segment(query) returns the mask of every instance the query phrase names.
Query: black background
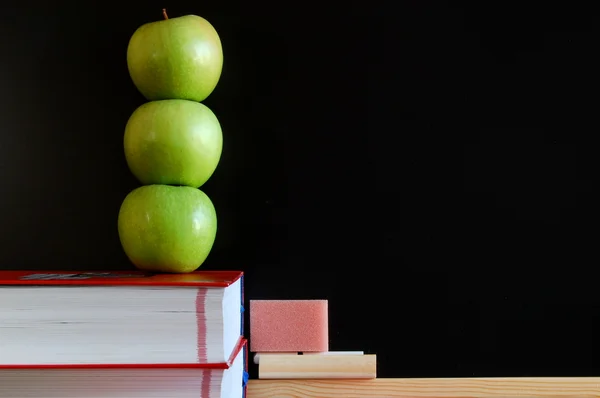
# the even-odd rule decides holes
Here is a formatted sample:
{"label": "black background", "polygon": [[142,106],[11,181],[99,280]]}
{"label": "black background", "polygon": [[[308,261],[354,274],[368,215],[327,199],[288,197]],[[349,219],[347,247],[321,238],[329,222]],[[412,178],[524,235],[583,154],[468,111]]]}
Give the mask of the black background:
{"label": "black background", "polygon": [[361,350],[378,354],[379,377],[428,376],[583,376],[597,374],[599,293],[595,273],[598,263],[597,126],[598,20],[590,10],[543,7],[531,10],[490,3],[377,2],[315,2],[133,1],[118,2],[6,2],[0,15],[0,179],[0,269],[132,270],[118,242],[116,223],[119,206],[128,192],[140,185],[127,170],[122,147],[123,128],[132,111],[144,101],[128,77],[125,55],[128,40],[138,25],[159,19],[164,6],[172,17],[193,13],[207,18],[221,35],[225,57],[222,79],[206,103],[220,119],[224,132],[224,152],[217,171],[203,189],[212,199],[220,216],[216,245],[202,269],[240,269],[246,272],[246,294],[249,299],[327,298],[330,306],[331,350]]}

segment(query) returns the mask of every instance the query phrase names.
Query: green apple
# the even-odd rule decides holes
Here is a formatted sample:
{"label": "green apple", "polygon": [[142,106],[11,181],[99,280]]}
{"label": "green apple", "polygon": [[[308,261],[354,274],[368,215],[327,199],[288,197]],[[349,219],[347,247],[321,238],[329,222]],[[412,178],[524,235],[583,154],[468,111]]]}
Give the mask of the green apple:
{"label": "green apple", "polygon": [[161,185],[150,185],[140,187],[129,193],[122,203],[118,218],[118,230],[120,241],[126,255],[139,270],[154,272],[185,273],[194,271],[202,265],[211,250],[216,237],[217,223],[216,212],[212,202],[206,194],[196,188]]}
{"label": "green apple", "polygon": [[135,110],[129,119],[125,129],[124,140],[125,157],[130,170],[142,184],[184,185],[196,188],[200,187],[211,177],[219,162],[222,151],[223,139],[219,121],[211,110],[201,103],[185,100],[163,100],[145,103]]}
{"label": "green apple", "polygon": [[143,95],[150,101],[165,99],[185,99],[200,102],[207,98],[215,88],[220,78],[223,64],[223,53],[220,38],[214,27],[204,18],[194,15],[189,15],[168,19],[165,12],[165,20],[144,24],[136,30],[130,39],[127,50],[127,61],[129,72],[134,84]]}

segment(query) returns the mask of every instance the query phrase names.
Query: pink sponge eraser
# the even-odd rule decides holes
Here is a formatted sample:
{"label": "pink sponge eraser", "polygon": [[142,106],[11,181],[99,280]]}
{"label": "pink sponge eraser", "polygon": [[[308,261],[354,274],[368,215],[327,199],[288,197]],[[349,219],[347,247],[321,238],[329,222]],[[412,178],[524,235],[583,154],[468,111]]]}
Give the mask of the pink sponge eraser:
{"label": "pink sponge eraser", "polygon": [[323,352],[328,351],[328,300],[250,300],[250,351],[255,352]]}

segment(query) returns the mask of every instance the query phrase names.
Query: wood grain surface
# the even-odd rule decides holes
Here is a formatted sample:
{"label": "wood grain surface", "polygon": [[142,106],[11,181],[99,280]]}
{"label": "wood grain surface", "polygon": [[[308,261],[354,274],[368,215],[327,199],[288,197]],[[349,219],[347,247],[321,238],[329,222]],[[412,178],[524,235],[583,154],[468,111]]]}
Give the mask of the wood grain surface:
{"label": "wood grain surface", "polygon": [[542,397],[566,397],[577,398],[600,397],[600,377],[591,378],[467,378],[445,379],[389,379],[359,380],[249,380],[247,398],[298,398],[302,397],[313,398],[324,398],[329,397],[338,398],[372,398],[385,397],[418,398],[485,398],[490,397],[519,398]]}

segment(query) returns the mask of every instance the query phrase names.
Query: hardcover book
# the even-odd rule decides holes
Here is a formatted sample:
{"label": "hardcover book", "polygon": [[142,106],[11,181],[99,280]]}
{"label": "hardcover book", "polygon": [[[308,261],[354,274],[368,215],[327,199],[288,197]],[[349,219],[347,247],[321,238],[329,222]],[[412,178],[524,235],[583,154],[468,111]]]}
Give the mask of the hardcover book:
{"label": "hardcover book", "polygon": [[29,397],[44,398],[198,398],[243,398],[246,392],[247,374],[247,347],[245,339],[241,339],[227,362],[218,364],[177,364],[167,365],[163,364],[95,365],[25,365],[0,367],[0,397],[21,398]]}
{"label": "hardcover book", "polygon": [[92,273],[0,271],[0,366],[30,365],[96,365],[105,364],[118,365],[201,364],[226,363],[241,340],[243,333],[243,273],[238,271],[203,271],[186,274],[150,274],[139,272]]}

